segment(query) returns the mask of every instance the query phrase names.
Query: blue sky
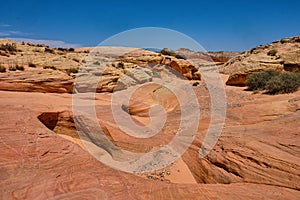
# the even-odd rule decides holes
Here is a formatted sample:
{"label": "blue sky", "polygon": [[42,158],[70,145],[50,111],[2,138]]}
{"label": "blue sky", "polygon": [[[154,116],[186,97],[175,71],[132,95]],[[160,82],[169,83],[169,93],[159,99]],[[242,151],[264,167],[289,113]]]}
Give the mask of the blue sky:
{"label": "blue sky", "polygon": [[31,0],[25,1],[7,1],[1,3],[0,22],[0,37],[17,38],[28,38],[38,40],[51,40],[49,43],[73,46],[94,46],[111,36],[130,29],[144,27],[160,27],[172,29],[188,35],[202,45],[208,51],[226,50],[235,51],[243,51],[261,44],[265,44],[284,37],[300,35],[300,1],[296,0],[292,0],[278,1],[274,0],[230,1],[223,0],[205,1],[191,1],[187,0],[183,1],[159,1],[155,0],[147,1],[135,1],[131,0],[115,1],[62,1],[53,0],[51,1]]}

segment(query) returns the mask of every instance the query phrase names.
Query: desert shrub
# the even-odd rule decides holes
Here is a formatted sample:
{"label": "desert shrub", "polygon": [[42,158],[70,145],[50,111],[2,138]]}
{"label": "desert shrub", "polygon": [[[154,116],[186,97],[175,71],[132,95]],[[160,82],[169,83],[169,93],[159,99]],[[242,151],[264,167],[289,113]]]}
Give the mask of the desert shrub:
{"label": "desert shrub", "polygon": [[0,73],[2,73],[6,72],[6,68],[4,66],[0,65]]}
{"label": "desert shrub", "polygon": [[34,49],[33,52],[37,52],[40,53],[42,51],[39,49]]}
{"label": "desert shrub", "polygon": [[201,83],[198,82],[195,82],[191,85],[193,86],[197,86]]}
{"label": "desert shrub", "polygon": [[9,71],[16,71],[16,67],[14,66],[10,66],[9,69]]}
{"label": "desert shrub", "polygon": [[119,62],[117,66],[119,67],[117,68],[120,68],[124,69],[124,63],[123,62]]}
{"label": "desert shrub", "polygon": [[94,65],[100,65],[100,62],[98,61],[93,62]]}
{"label": "desert shrub", "polygon": [[178,59],[182,59],[186,60],[186,57],[183,55],[177,54],[174,56]]}
{"label": "desert shrub", "polygon": [[79,63],[81,61],[79,59],[75,58],[72,59],[72,60]]}
{"label": "desert shrub", "polygon": [[163,49],[159,52],[163,55],[175,56],[176,55],[175,52],[166,48]]}
{"label": "desert shrub", "polygon": [[9,52],[17,52],[18,51],[15,43],[11,44],[7,43],[5,44],[1,44],[0,46],[0,50],[3,50]]}
{"label": "desert shrub", "polygon": [[273,50],[275,49],[268,51],[267,55],[271,56],[275,56],[277,54],[277,50]]}
{"label": "desert shrub", "polygon": [[177,54],[173,51],[166,48],[162,49],[160,52],[160,54],[165,55],[172,56],[178,59],[186,59],[186,57],[182,55],[178,54]]}
{"label": "desert shrub", "polygon": [[0,49],[0,56],[5,56],[9,57],[10,55],[4,51],[1,51]]}
{"label": "desert shrub", "polygon": [[85,50],[84,53],[90,53],[90,51],[89,50]]}
{"label": "desert shrub", "polygon": [[28,63],[28,66],[34,68],[36,68],[36,64],[32,63]]}
{"label": "desert shrub", "polygon": [[247,77],[246,84],[249,90],[256,91],[261,90],[265,90],[266,94],[271,94],[290,93],[296,91],[300,86],[300,73],[287,72],[281,73],[273,71],[267,71],[263,72],[259,72],[251,74]]}
{"label": "desert shrub", "polygon": [[56,70],[56,67],[54,66],[44,66],[43,69],[49,69]]}
{"label": "desert shrub", "polygon": [[74,52],[76,50],[73,48],[69,48],[68,51],[70,52]]}
{"label": "desert shrub", "polygon": [[16,70],[24,71],[24,66],[22,66],[16,65]]}
{"label": "desert shrub", "polygon": [[248,75],[246,80],[246,84],[249,90],[255,91],[260,90],[264,90],[267,82],[268,81],[273,77],[279,74],[279,72],[275,72],[275,71],[270,70],[268,71],[258,72]]}
{"label": "desert shrub", "polygon": [[44,51],[48,53],[50,53],[54,54],[55,52],[53,49],[46,47]]}
{"label": "desert shrub", "polygon": [[63,48],[58,48],[59,51],[67,51],[69,49]]}
{"label": "desert shrub", "polygon": [[267,93],[271,94],[290,93],[295,92],[300,86],[300,75],[299,73],[285,72],[287,73],[282,73],[277,76],[274,77],[267,82],[265,88],[267,92]]}
{"label": "desert shrub", "polygon": [[70,68],[66,70],[66,71],[69,76],[71,73],[78,73],[78,69],[73,67]]}

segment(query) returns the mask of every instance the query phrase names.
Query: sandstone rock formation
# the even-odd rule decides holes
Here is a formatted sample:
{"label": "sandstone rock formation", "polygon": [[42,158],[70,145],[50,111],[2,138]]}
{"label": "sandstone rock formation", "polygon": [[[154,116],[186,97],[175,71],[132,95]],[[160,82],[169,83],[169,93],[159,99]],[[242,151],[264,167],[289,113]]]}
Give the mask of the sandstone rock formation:
{"label": "sandstone rock formation", "polygon": [[245,86],[245,83],[247,75],[254,72],[269,70],[281,71],[285,71],[300,72],[300,41],[300,36],[291,38],[287,38],[280,41],[276,41],[270,44],[263,46],[259,46],[248,51],[230,60],[221,68],[221,72],[227,74],[231,74],[227,82],[228,85],[232,85]]}
{"label": "sandstone rock formation", "polygon": [[135,51],[131,53],[125,54],[120,60],[131,63],[137,64],[142,66],[146,65],[150,65],[150,66],[162,64],[170,67],[178,72],[184,77],[189,80],[201,80],[201,75],[199,71],[198,73],[198,68],[187,60],[179,59],[176,58],[172,56],[168,56],[160,55],[157,53],[150,53],[145,50],[140,50],[142,51]]}
{"label": "sandstone rock formation", "polygon": [[[206,83],[202,80],[193,88],[200,107],[200,119],[197,132],[192,143],[180,158],[164,168],[143,173],[126,173],[107,165],[93,157],[84,145],[88,142],[101,152],[108,152],[110,158],[120,160],[124,159],[122,151],[113,152],[112,144],[119,150],[145,154],[156,150],[171,142],[180,127],[182,103],[170,89],[155,83],[153,79],[170,77],[174,72],[163,73],[160,78],[153,68],[159,72],[166,70],[162,65],[167,65],[191,79],[198,75],[193,66],[187,61],[140,50],[130,52],[122,57],[118,56],[122,49],[115,47],[103,48],[101,53],[91,52],[98,56],[91,60],[86,57],[85,49],[67,53],[57,49],[53,53],[45,52],[45,59],[38,58],[38,52],[33,52],[31,48],[49,48],[42,45],[24,44],[16,44],[25,53],[35,54],[37,67],[32,69],[24,62],[25,71],[8,71],[0,74],[0,122],[0,199],[149,199],[300,199],[300,143],[298,139],[300,131],[300,90],[294,93],[274,96],[259,94],[253,94],[239,87],[225,86],[228,75],[221,75],[224,85],[227,98],[227,111],[225,125],[216,145],[207,156],[199,159],[202,144],[213,116],[211,112],[211,97]],[[116,121],[114,115],[124,114],[139,126],[146,126],[151,122],[150,115],[159,119],[161,113],[155,110],[158,106],[162,106],[167,117],[163,128],[154,136],[147,138],[134,137],[124,131]],[[298,39],[284,39],[273,44],[278,46],[287,45],[284,50],[279,49],[275,56],[264,49],[268,57],[263,55],[255,57],[263,64],[277,66],[277,60],[284,60],[280,65],[297,72],[298,52],[292,49]],[[63,63],[76,62],[70,56],[82,55],[83,65],[75,75],[65,73],[68,67],[56,65],[55,69],[43,69],[46,60],[62,57]],[[74,117],[74,104],[73,97],[80,97],[83,103],[79,107],[94,105],[97,117],[93,120],[84,116]],[[109,93],[117,87],[133,89],[138,86],[128,102],[121,98],[113,101],[114,95],[126,92],[126,90]],[[21,52],[15,52],[15,55],[1,56],[3,66],[9,66],[7,59],[13,57],[21,57]],[[80,90],[87,91],[95,90],[99,92],[92,98]],[[112,112],[112,106],[122,108],[115,113]],[[232,70],[231,65],[226,65],[225,72]],[[190,103],[189,98],[183,96],[184,103]],[[101,133],[94,128],[98,125],[103,129]],[[232,62],[244,62],[237,57]],[[200,59],[193,60],[206,62],[208,67],[211,63]],[[95,141],[91,140],[92,136],[100,139]],[[278,52],[281,58],[275,59]],[[186,79],[179,80],[190,84]],[[71,94],[74,86],[76,92]],[[191,120],[189,114],[186,120]],[[74,85],[74,81],[81,84]]]}
{"label": "sandstone rock formation", "polygon": [[[7,45],[12,45],[17,49],[13,52],[1,50],[5,54],[0,54],[0,65],[5,66],[8,72],[9,67],[22,66],[26,69],[22,72],[12,72],[6,75],[2,75],[0,79],[0,88],[12,91],[33,91],[24,87],[26,85],[32,86],[43,82],[43,88],[35,91],[44,92],[48,86],[48,92],[71,92],[72,88],[69,83],[77,76],[81,83],[76,89],[83,91],[110,92],[117,90],[128,88],[133,85],[151,81],[154,74],[149,70],[153,70],[153,66],[162,65],[167,66],[176,71],[184,77],[190,80],[200,80],[201,76],[196,67],[188,61],[175,58],[171,56],[162,56],[157,53],[145,50],[129,48],[126,49],[124,54],[124,48],[112,47],[98,47],[93,51],[89,48],[83,48],[70,51],[62,48],[55,49],[42,44],[20,43],[4,39],[0,39],[0,44]],[[53,90],[50,88],[58,88],[63,86],[55,87],[51,85],[47,76],[53,77],[54,75],[58,76],[56,80],[69,80],[68,84],[64,82],[57,85],[66,84],[67,90]],[[10,84],[8,87],[7,82],[9,78],[4,78],[16,73],[21,75],[22,83],[18,86]],[[34,66],[37,70],[28,72],[30,64]],[[53,69],[58,72],[47,72],[42,69]],[[62,74],[64,73],[70,75],[70,79]],[[71,72],[77,72],[80,67],[79,73],[77,75]],[[26,76],[30,76],[32,80],[27,79]],[[10,77],[13,79],[18,80],[16,77]],[[34,81],[34,76],[38,79]],[[103,67],[106,67],[103,73]],[[102,64],[100,67],[100,61]]]}
{"label": "sandstone rock formation", "polygon": [[[86,198],[115,199],[205,199],[210,198],[233,199],[237,197],[241,199],[299,199],[299,141],[294,139],[298,137],[299,128],[294,126],[299,122],[299,92],[287,95],[270,96],[257,94],[253,95],[238,88],[227,88],[228,104],[227,122],[223,133],[217,145],[209,155],[202,159],[198,159],[198,151],[209,121],[209,106],[205,86],[197,86],[196,91],[201,102],[203,116],[196,139],[182,158],[187,167],[176,168],[179,164],[175,163],[159,175],[148,175],[143,178],[133,174],[129,174],[112,169],[93,158],[85,149],[78,138],[71,112],[71,94],[56,95],[35,93],[0,92],[0,102],[3,106],[1,112],[1,149],[0,166],[1,172],[0,185],[2,199],[55,199]],[[111,140],[120,147],[127,150],[142,152],[168,142],[176,128],[178,120],[176,114],[171,115],[163,134],[159,134],[153,138],[140,141],[122,133],[114,124],[110,117],[110,97],[106,94],[97,94],[96,102],[100,123],[110,135]],[[138,122],[145,123],[145,116],[142,109],[154,103],[162,102],[165,107],[169,106],[169,113],[176,111],[177,107],[170,107],[175,104],[167,101],[176,100],[166,91],[161,91],[152,101],[144,95],[152,96],[153,88],[149,86],[136,94],[130,106],[131,114]],[[186,177],[187,169],[197,182],[192,184],[172,183],[172,173]],[[270,107],[269,101],[273,102]],[[161,177],[156,180],[155,176]]]}
{"label": "sandstone rock formation", "polygon": [[212,61],[218,64],[219,63],[224,63],[228,61],[232,58],[240,54],[239,52],[228,52],[224,51],[214,52],[195,52],[185,48],[181,48],[177,50],[176,49],[175,53],[185,56],[188,59],[202,59],[202,61],[212,62]]}
{"label": "sandstone rock formation", "polygon": [[65,73],[58,71],[49,69],[43,70],[45,69],[39,70],[30,70],[28,69],[24,71],[15,71],[4,73],[0,73],[0,90],[14,91],[33,92],[43,92],[64,93],[73,93],[73,79]]}

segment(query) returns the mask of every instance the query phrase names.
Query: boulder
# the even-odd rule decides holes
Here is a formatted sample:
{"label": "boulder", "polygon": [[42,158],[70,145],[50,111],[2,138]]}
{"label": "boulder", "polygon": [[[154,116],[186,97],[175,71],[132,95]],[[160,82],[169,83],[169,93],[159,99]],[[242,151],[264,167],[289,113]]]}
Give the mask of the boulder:
{"label": "boulder", "polygon": [[150,82],[152,81],[152,78],[153,74],[151,70],[144,68],[138,66],[138,67],[132,69],[127,72],[126,75],[127,75],[134,79],[137,83],[141,83]]}

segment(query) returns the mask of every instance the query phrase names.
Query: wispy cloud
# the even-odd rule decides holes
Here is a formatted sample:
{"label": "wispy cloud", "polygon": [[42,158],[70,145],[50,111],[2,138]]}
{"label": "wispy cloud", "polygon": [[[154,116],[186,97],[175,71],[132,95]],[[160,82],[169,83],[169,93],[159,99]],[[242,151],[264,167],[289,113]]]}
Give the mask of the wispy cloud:
{"label": "wispy cloud", "polygon": [[8,24],[0,23],[0,27],[11,27],[13,25]]}
{"label": "wispy cloud", "polygon": [[10,30],[6,31],[0,31],[0,37],[14,36],[21,35],[29,35],[29,33],[24,33],[20,31],[13,30]]}
{"label": "wispy cloud", "polygon": [[55,40],[42,40],[27,38],[7,38],[18,42],[28,42],[36,44],[45,44],[51,46],[49,47],[53,47],[70,48],[77,48],[82,46],[79,44],[67,43],[63,41]]}

